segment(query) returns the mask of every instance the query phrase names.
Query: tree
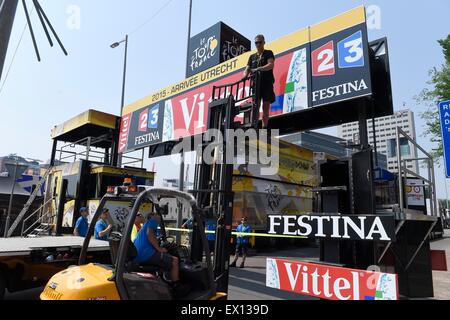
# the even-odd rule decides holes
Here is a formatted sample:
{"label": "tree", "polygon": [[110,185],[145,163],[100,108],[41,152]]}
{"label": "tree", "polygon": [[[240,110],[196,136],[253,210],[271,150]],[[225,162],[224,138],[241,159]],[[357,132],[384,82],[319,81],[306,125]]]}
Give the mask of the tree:
{"label": "tree", "polygon": [[416,98],[416,102],[429,104],[427,110],[420,115],[426,122],[426,129],[424,133],[424,137],[430,137],[431,142],[438,144],[438,148],[432,151],[433,157],[438,161],[443,155],[443,150],[442,135],[439,116],[438,103],[450,99],[450,34],[444,39],[438,41],[443,50],[445,61],[441,68],[433,68],[429,73],[430,79],[427,83],[430,87],[424,89]]}

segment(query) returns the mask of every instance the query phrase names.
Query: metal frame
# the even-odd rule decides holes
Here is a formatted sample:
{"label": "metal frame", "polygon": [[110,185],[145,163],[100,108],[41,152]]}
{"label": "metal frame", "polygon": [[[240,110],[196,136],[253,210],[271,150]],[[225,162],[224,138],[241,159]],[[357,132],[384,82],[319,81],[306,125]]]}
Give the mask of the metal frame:
{"label": "metal frame", "polygon": [[[32,230],[40,223],[45,219],[43,218],[48,218],[48,216],[50,220],[56,216],[53,212],[50,216],[48,211],[46,214],[43,214],[44,208],[48,205],[53,201],[56,200],[53,196],[45,202],[34,212],[25,219],[23,220],[22,224],[21,235],[22,237],[26,237],[28,233]],[[26,223],[33,217],[37,214],[39,212],[39,216],[33,224],[25,230]]]}
{"label": "metal frame", "polygon": [[[432,156],[403,130],[399,126],[397,128],[396,144],[398,173],[399,177],[399,204],[401,212],[408,207],[404,197],[405,186],[405,182],[409,175],[421,180],[424,181],[425,187],[430,188],[430,198],[431,217],[440,217],[437,204],[436,183],[434,169],[434,160]],[[420,157],[412,159],[403,159],[401,152],[401,137],[408,139],[409,143],[413,145],[426,156],[421,158]],[[428,179],[408,169],[407,168],[406,163],[413,161],[424,161],[427,163],[428,171]]]}
{"label": "metal frame", "polygon": [[[89,161],[89,158],[100,159],[102,163],[105,163],[105,160],[111,160],[111,155],[105,148],[103,152],[92,150],[92,145],[102,141],[109,141],[106,135],[102,135],[104,136],[93,138],[95,137],[87,137],[72,143],[64,144],[60,149],[55,151],[55,157],[59,152],[59,161],[61,162],[64,160],[74,158],[74,163],[78,160],[85,160]],[[80,152],[70,151],[64,150],[71,148],[73,149],[78,146],[86,147],[85,151]]]}
{"label": "metal frame", "polygon": [[[258,128],[257,127],[260,115],[259,113],[259,109],[261,101],[260,87],[261,83],[261,76],[260,72],[257,72],[237,82],[213,87],[212,100],[213,105],[222,105],[226,99],[233,97],[235,107],[233,111],[237,114],[243,113],[246,114],[250,113],[250,120],[252,127]],[[246,93],[247,83],[249,86],[250,90],[248,94]],[[249,103],[246,106],[245,102]],[[248,108],[249,105],[252,108]]]}
{"label": "metal frame", "polygon": [[[378,260],[378,264],[382,261],[389,249],[390,249],[394,256],[405,271],[409,269],[428,238],[430,234],[438,222],[438,216],[436,190],[433,157],[422,147],[399,127],[397,127],[396,145],[398,171],[399,203],[399,210],[397,213],[396,218],[399,222],[396,228],[396,234],[398,234],[407,221],[426,221],[431,222],[431,226],[425,234],[421,242],[417,247],[405,267],[404,265],[403,265],[392,247],[392,242],[389,243],[383,250]],[[408,212],[407,203],[405,205],[405,182],[409,175],[419,179],[425,182],[421,186],[430,188],[430,200],[431,216],[418,214],[412,214]],[[407,140],[425,155],[425,157],[419,157],[412,159],[403,159],[401,152],[401,137],[408,139]],[[406,163],[412,161],[425,161],[428,166],[428,179],[406,168]]]}
{"label": "metal frame", "polygon": [[[73,159],[73,162],[80,160],[92,161],[110,165],[112,162],[113,154],[108,151],[109,148],[103,148],[91,147],[98,143],[103,141],[107,141],[113,143],[113,141],[108,139],[107,134],[99,137],[87,137],[73,143],[69,143],[64,145],[58,149],[56,146],[55,151],[55,160],[57,157],[60,162],[69,159]],[[128,162],[121,163],[124,166],[128,166],[138,164],[141,169],[144,169],[145,149],[142,149],[142,154],[139,158],[122,155],[122,161],[127,160]],[[77,147],[85,147],[85,150],[80,152],[74,151],[69,151],[68,149],[73,149]],[[104,151],[93,150],[93,148],[99,149],[103,149]]]}

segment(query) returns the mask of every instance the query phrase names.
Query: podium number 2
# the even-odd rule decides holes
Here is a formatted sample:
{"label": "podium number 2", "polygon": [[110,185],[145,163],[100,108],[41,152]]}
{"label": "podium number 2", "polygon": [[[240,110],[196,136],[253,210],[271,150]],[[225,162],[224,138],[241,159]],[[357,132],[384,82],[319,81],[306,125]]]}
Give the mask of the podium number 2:
{"label": "podium number 2", "polygon": [[319,48],[312,53],[313,71],[313,76],[318,76],[335,75],[335,69],[334,46],[334,42],[332,41]]}

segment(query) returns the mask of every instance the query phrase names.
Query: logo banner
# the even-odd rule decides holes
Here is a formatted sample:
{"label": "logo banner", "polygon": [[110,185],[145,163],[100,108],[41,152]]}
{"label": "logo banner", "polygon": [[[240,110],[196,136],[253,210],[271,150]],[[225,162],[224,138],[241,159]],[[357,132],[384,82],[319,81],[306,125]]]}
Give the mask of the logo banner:
{"label": "logo banner", "polygon": [[336,267],[332,266],[269,258],[267,259],[266,274],[266,286],[270,288],[296,293],[303,295],[322,299],[347,301],[356,300],[399,300],[398,285],[398,278],[396,274],[391,274]]}
{"label": "logo banner", "polygon": [[[316,107],[328,106],[353,99],[370,96],[372,92],[371,74],[366,20],[364,7],[360,7],[327,21],[298,31],[268,44],[267,49],[272,50],[276,57],[276,65],[274,70],[275,80],[274,89],[277,100],[271,105],[270,116],[275,117],[302,112],[313,112]],[[209,106],[212,96],[213,87],[236,82],[242,79],[243,73],[251,53],[246,53],[214,66],[209,66],[207,61],[213,61],[207,58],[202,66],[208,65],[209,69],[200,72],[184,80],[125,107],[122,114],[131,115],[129,126],[129,132],[126,148],[120,150],[131,151],[157,144],[180,139],[204,133],[207,129]],[[218,41],[208,36],[200,44],[206,48],[199,49],[193,55],[191,64],[194,68],[209,55],[221,55]],[[242,93],[249,92],[251,88],[241,88]],[[231,44],[226,46],[228,51],[233,52]]]}
{"label": "logo banner", "polygon": [[297,236],[301,236],[316,239],[348,240],[363,241],[395,242],[396,241],[394,216],[357,215],[345,216],[338,215],[334,216],[322,215],[268,215],[267,222],[268,233],[276,235]]}

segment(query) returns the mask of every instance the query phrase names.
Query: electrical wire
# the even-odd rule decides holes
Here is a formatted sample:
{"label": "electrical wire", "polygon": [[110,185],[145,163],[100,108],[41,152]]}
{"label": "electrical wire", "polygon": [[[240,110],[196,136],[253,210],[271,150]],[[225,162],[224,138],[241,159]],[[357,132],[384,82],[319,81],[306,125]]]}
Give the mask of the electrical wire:
{"label": "electrical wire", "polygon": [[[145,26],[152,21],[166,8],[175,0],[169,0],[148,19],[130,32],[129,31],[129,35],[133,34],[137,32]],[[11,62],[9,66],[3,82],[0,88],[0,96],[2,92],[6,83],[17,53],[21,43],[27,27],[27,24],[25,24],[18,44],[13,55],[12,61]],[[35,9],[33,8],[30,14],[31,15],[34,11]]]}
{"label": "electrical wire", "polygon": [[147,20],[143,23],[128,33],[130,35],[135,33],[141,29],[146,25],[152,21],[167,7],[175,0],[169,0],[157,11]]}
{"label": "electrical wire", "polygon": [[[2,92],[6,83],[11,70],[13,64],[15,60],[17,53],[22,41],[28,25],[25,23],[18,43],[13,54],[12,60],[11,61],[9,65],[3,81],[1,86],[0,87],[0,96]],[[33,13],[35,9],[33,8],[30,13],[30,15]]]}

